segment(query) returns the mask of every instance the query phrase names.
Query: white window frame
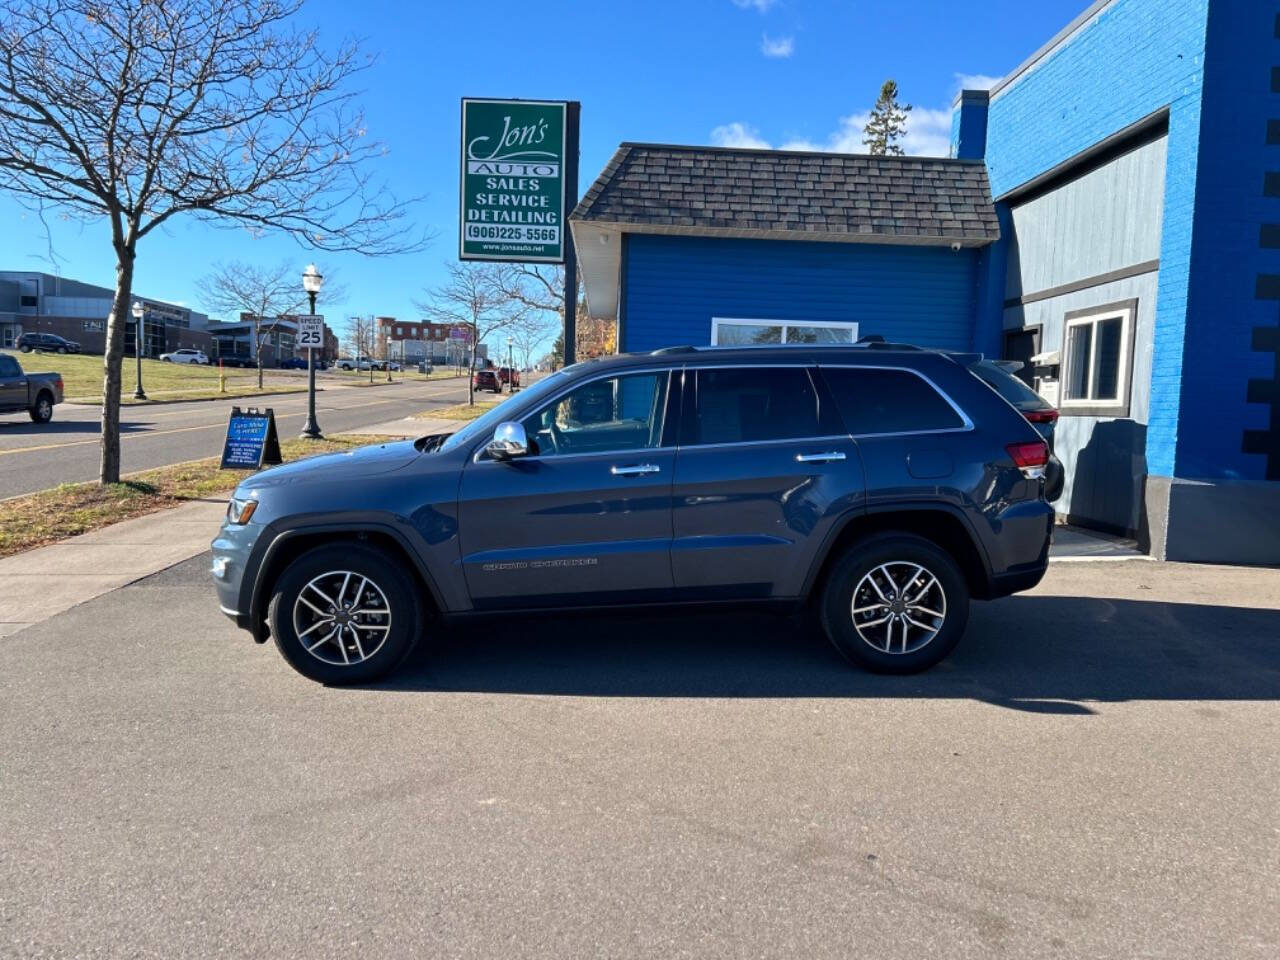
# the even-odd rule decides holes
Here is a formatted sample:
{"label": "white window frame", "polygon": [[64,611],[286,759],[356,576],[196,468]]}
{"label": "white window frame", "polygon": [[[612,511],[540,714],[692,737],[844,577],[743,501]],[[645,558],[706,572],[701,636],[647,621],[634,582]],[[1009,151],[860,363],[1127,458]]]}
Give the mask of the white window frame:
{"label": "white window frame", "polygon": [[[755,325],[780,327],[782,331],[781,343],[786,345],[788,329],[792,327],[813,327],[831,329],[846,329],[850,331],[850,344],[858,340],[858,322],[850,322],[770,319],[756,318],[712,317],[711,346],[719,345],[719,328],[721,324],[738,325]],[[772,344],[761,344],[767,346]]]}
{"label": "white window frame", "polygon": [[[1136,300],[1101,307],[1069,312],[1064,316],[1063,343],[1060,359],[1060,388],[1059,409],[1065,413],[1087,416],[1128,416],[1131,400],[1130,395]],[[1073,359],[1071,353],[1071,330],[1086,325],[1094,328],[1090,338],[1090,353],[1087,363],[1086,382],[1091,390],[1095,379],[1098,341],[1096,326],[1105,320],[1121,319],[1120,350],[1118,360],[1116,399],[1073,398],[1067,397],[1068,377]]]}

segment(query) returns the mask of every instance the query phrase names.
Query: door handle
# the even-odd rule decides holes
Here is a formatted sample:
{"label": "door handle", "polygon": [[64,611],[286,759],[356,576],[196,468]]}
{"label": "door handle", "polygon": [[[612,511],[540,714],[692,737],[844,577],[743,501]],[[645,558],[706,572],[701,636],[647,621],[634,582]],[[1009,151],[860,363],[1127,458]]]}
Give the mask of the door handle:
{"label": "door handle", "polygon": [[638,465],[619,466],[615,465],[610,468],[613,475],[618,476],[637,476],[653,474],[660,472],[660,466],[653,464],[636,464]]}
{"label": "door handle", "polygon": [[796,457],[797,462],[806,463],[820,463],[834,461],[842,461],[846,459],[845,453],[837,451],[829,451],[831,452],[804,454],[798,454]]}

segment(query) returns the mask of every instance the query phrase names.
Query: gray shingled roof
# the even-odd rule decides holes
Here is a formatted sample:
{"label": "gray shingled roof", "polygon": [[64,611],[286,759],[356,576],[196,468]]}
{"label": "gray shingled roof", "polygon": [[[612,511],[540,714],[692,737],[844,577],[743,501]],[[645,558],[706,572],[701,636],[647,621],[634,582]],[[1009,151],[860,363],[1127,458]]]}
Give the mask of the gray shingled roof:
{"label": "gray shingled roof", "polygon": [[623,143],[571,215],[572,220],[637,227],[640,232],[751,236],[801,233],[806,239],[947,244],[957,239],[971,246],[996,241],[999,231],[985,166],[981,161]]}

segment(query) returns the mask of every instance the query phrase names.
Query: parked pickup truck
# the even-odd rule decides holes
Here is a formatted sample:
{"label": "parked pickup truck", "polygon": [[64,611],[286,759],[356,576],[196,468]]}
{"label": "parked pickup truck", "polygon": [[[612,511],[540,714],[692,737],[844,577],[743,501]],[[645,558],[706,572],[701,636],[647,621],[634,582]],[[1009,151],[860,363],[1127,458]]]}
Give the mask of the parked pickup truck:
{"label": "parked pickup truck", "polygon": [[51,419],[54,405],[63,401],[64,383],[60,373],[43,373],[25,374],[16,358],[0,353],[0,413],[8,413],[26,410],[34,422],[45,423]]}

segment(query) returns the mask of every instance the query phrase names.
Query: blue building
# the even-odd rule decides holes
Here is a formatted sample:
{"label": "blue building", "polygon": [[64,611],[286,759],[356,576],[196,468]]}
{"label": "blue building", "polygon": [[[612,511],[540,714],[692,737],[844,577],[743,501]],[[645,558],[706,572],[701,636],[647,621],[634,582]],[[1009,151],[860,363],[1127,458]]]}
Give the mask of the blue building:
{"label": "blue building", "polygon": [[1056,445],[1069,479],[1059,510],[1074,522],[1136,537],[1158,558],[1280,563],[1280,3],[1270,0],[1098,0],[990,91],[964,91],[955,100],[951,158],[901,158],[623,144],[574,212],[571,222],[591,315],[617,317],[622,351],[689,343],[850,340],[867,334],[1025,361],[1028,381],[1061,410]]}

